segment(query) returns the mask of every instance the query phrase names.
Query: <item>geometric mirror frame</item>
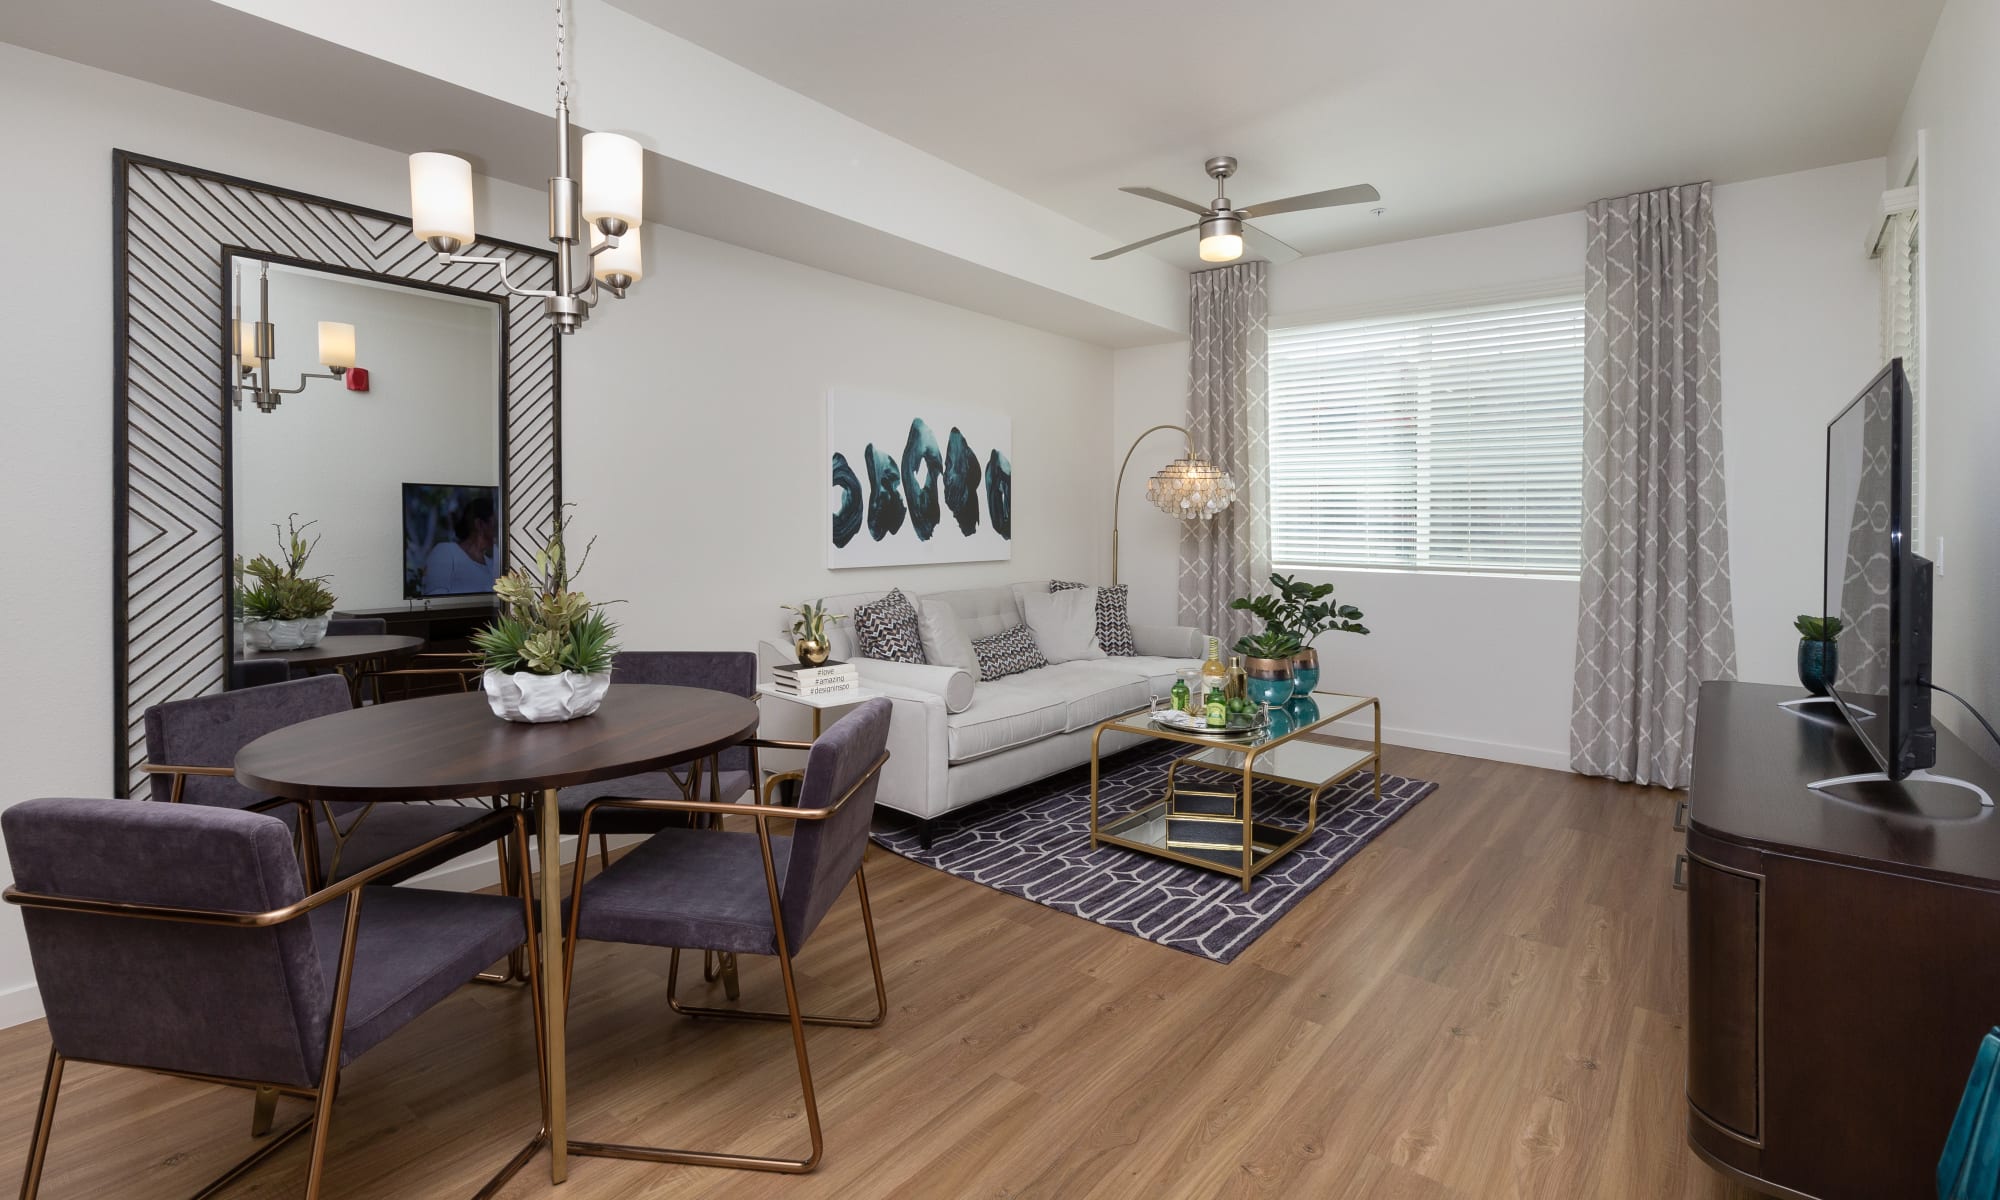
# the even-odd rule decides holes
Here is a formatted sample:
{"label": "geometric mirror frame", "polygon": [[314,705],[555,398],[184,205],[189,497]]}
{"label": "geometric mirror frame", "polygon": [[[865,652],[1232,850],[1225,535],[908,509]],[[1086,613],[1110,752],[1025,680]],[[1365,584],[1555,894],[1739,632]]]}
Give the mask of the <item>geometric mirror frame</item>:
{"label": "geometric mirror frame", "polygon": [[[480,265],[446,264],[415,238],[408,218],[117,149],[114,156],[114,435],[113,521],[114,785],[122,795],[141,786],[145,710],[156,703],[223,690],[228,684],[231,654],[230,567],[234,554],[230,501],[232,475],[229,365],[230,259],[258,256],[462,295],[500,299],[502,306],[500,473],[506,525],[517,531],[544,530],[561,505],[560,343],[539,299],[507,294],[499,273]],[[506,257],[515,284],[543,290],[553,285],[556,258],[547,250],[481,237],[462,253]]]}

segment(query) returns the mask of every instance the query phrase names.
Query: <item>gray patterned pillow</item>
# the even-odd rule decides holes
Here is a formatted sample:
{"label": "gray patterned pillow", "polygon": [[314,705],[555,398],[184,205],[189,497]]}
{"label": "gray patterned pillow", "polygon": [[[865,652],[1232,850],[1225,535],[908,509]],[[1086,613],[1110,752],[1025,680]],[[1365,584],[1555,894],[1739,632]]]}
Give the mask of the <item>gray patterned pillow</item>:
{"label": "gray patterned pillow", "polygon": [[918,664],[927,663],[919,630],[917,610],[899,589],[893,589],[880,600],[857,606],[851,615],[859,656],[885,661]]}
{"label": "gray patterned pillow", "polygon": [[973,640],[972,646],[979,665],[981,681],[989,681],[1049,665],[1027,625],[1021,624],[997,634]]}
{"label": "gray patterned pillow", "polygon": [[[1099,646],[1107,656],[1137,656],[1136,643],[1129,620],[1127,584],[1099,586],[1096,611],[1096,623]],[[1080,582],[1051,580],[1050,591],[1079,589],[1091,586]]]}

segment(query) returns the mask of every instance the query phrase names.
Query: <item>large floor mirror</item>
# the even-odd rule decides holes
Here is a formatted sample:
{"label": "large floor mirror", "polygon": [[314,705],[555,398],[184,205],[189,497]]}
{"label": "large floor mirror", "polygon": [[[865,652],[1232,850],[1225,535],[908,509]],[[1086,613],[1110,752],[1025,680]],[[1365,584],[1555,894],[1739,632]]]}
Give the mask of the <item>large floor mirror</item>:
{"label": "large floor mirror", "polygon": [[[560,346],[539,299],[508,294],[495,271],[437,261],[401,216],[118,150],[114,153],[115,321],[113,638],[115,675],[113,787],[127,792],[140,784],[147,707],[230,687],[238,657],[231,601],[235,559],[278,551],[274,526],[312,521],[310,574],[329,576],[339,615],[405,615],[490,606],[491,581],[560,511]],[[551,286],[555,257],[546,250],[482,238],[467,253],[506,258],[513,282],[531,289]]]}

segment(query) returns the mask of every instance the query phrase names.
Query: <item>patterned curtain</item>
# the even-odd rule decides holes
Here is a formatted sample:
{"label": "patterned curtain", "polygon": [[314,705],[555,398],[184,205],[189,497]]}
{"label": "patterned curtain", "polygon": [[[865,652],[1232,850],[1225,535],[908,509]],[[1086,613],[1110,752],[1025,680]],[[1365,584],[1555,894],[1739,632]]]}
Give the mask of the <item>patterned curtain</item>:
{"label": "patterned curtain", "polygon": [[1212,520],[1183,522],[1179,566],[1179,614],[1181,622],[1222,638],[1225,646],[1252,629],[1255,620],[1228,607],[1231,599],[1266,587],[1269,574],[1267,380],[1267,263],[1256,260],[1191,275],[1188,422],[1194,447],[1228,472],[1237,485],[1237,500]]}
{"label": "patterned curtain", "polygon": [[1710,184],[1702,183],[1598,201],[1588,208],[1583,540],[1578,643],[1570,737],[1572,767],[1578,772],[1645,784],[1683,788],[1690,775],[1698,684],[1735,675],[1721,428],[1716,249]]}

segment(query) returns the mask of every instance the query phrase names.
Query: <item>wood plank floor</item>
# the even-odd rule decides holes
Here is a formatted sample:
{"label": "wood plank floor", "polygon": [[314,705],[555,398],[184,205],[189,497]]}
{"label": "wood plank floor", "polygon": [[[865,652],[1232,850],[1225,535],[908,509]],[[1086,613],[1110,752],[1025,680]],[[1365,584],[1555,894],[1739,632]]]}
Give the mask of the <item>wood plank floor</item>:
{"label": "wood plank floor", "polygon": [[[558,1189],[539,1159],[507,1188],[506,1197],[956,1197],[1703,1198],[1748,1197],[1697,1162],[1683,1144],[1684,913],[1670,880],[1672,795],[1481,760],[1391,748],[1388,768],[1442,785],[1229,966],[1219,966],[872,851],[868,860],[892,1009],[882,1030],[809,1033],[827,1145],[822,1167],[802,1178],[581,1158]],[[806,1134],[783,1027],[677,1019],[663,1003],[666,952],[587,944],[579,958],[570,1040],[572,1137],[773,1153],[802,1153]],[[327,1179],[329,1197],[467,1196],[532,1133],[535,1110],[528,1000],[516,989],[469,987],[360,1061],[343,1080]],[[250,1149],[248,1094],[125,1071],[73,1066],[63,1089],[44,1197],[181,1198]],[[807,1004],[861,1012],[868,1002],[866,957],[851,892],[798,959]],[[48,1044],[39,1023],[0,1032],[0,1172],[20,1170]],[[295,1197],[303,1182],[303,1144],[288,1148],[227,1194]],[[745,967],[745,1002],[778,1004],[775,967],[760,961]]]}

